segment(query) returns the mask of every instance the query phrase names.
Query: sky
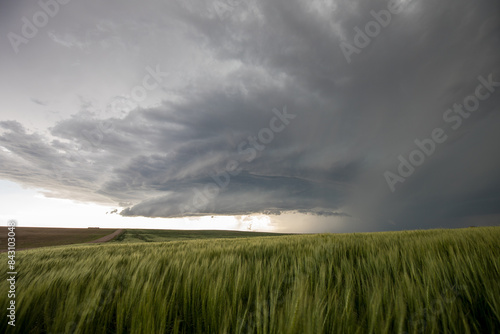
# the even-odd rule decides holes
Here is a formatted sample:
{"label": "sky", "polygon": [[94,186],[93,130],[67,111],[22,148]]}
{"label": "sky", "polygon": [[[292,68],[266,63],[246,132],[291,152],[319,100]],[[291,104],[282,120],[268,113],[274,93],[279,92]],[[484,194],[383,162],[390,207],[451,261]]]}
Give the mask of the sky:
{"label": "sky", "polygon": [[15,218],[20,226],[85,227],[89,226],[194,229],[226,229],[287,232],[360,232],[495,225],[500,222],[500,3],[495,0],[392,0],[388,1],[342,0],[210,0],[162,1],[0,0],[0,92],[0,226]]}

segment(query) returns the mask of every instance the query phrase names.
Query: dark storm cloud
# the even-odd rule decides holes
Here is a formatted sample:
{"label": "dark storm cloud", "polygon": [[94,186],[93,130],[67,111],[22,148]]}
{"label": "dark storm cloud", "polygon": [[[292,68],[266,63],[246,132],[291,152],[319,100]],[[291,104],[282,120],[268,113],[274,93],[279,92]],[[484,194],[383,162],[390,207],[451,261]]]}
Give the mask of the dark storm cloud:
{"label": "dark storm cloud", "polygon": [[[324,216],[325,211],[310,211],[317,206],[335,206],[339,204],[338,189],[322,186],[303,180],[293,178],[254,176],[246,173],[233,178],[229,187],[217,193],[217,196],[211,197],[203,192],[203,187],[191,189],[174,188],[170,187],[167,191],[172,191],[171,195],[138,204],[130,209],[125,210],[122,214],[127,215],[141,215],[157,217],[164,217],[177,216],[180,212],[186,215],[227,214],[228,212],[237,215],[245,215],[257,212],[261,212],[269,214],[279,214],[283,211],[298,209]],[[208,178],[201,181],[200,185],[214,183]]]}
{"label": "dark storm cloud", "polygon": [[[445,111],[475,92],[479,76],[500,82],[500,5],[495,1],[447,1],[411,0],[400,14],[392,15],[390,23],[348,62],[340,46],[342,42],[354,44],[357,28],[364,30],[367,23],[375,20],[371,11],[388,10],[388,1],[335,1],[319,0],[314,2],[278,1],[232,2],[228,10],[218,14],[210,4],[193,1],[178,3],[163,14],[173,19],[167,24],[185,38],[201,45],[214,56],[214,64],[227,62],[229,70],[195,80],[179,92],[181,99],[154,107],[134,109],[123,118],[100,119],[86,110],[50,128],[51,140],[39,134],[28,134],[18,122],[1,122],[5,132],[0,136],[2,177],[45,189],[52,195],[87,200],[131,203],[121,215],[159,217],[262,213],[277,214],[289,211],[334,217],[353,217],[369,230],[445,226],[457,226],[457,218],[500,214],[499,112],[500,88],[495,86],[489,97],[455,131],[442,119]],[[386,171],[397,172],[399,155],[406,157],[416,148],[413,140],[429,138],[436,127],[443,128],[448,138],[421,166],[392,192],[384,177]],[[282,112],[285,107],[295,117],[279,132],[273,132],[273,140],[249,158],[250,136],[257,137],[262,129],[269,128],[276,109]],[[227,167],[231,162],[238,172]]]}

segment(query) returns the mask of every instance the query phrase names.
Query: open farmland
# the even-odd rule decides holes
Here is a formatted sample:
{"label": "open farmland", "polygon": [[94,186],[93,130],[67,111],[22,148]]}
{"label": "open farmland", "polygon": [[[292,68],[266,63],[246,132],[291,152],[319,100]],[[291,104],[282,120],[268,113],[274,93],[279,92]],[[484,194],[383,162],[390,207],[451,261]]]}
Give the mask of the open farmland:
{"label": "open farmland", "polygon": [[178,241],[200,239],[210,239],[221,238],[225,239],[230,238],[244,238],[253,237],[274,236],[285,235],[285,234],[254,232],[235,231],[213,230],[166,230],[136,229],[128,229],[121,235],[112,241],[117,242],[135,243],[140,242],[159,242]]}
{"label": "open farmland", "polygon": [[[9,330],[19,333],[350,333],[498,333],[500,326],[500,227],[485,227],[472,229],[350,234],[296,235],[223,240],[217,239],[154,243],[113,243],[75,247],[71,246],[30,250],[18,253],[17,308],[17,326]],[[7,325],[5,316],[1,321],[0,330],[5,332]],[[1,291],[6,291],[7,283],[3,278],[0,283]],[[0,301],[5,306],[7,294],[1,293]],[[0,254],[0,261],[6,263],[7,254]]]}
{"label": "open farmland", "polygon": [[[94,242],[119,230],[113,229],[95,229],[73,228],[46,228],[24,227],[16,227],[16,249],[19,250],[44,247],[68,245]],[[230,238],[242,238],[286,235],[284,234],[254,232],[211,230],[163,230],[141,229],[127,229],[122,233],[115,237],[109,241],[124,243],[151,242],[162,242],[201,239]],[[0,227],[0,252],[7,250],[7,236],[8,232],[7,227]]]}
{"label": "open farmland", "polygon": [[[16,227],[15,231],[16,235],[16,250],[43,247],[66,245],[84,243],[92,241],[113,233],[117,229],[95,229],[73,228],[47,228],[25,227]],[[8,232],[7,227],[0,227],[0,251],[6,251],[7,247],[7,236]]]}

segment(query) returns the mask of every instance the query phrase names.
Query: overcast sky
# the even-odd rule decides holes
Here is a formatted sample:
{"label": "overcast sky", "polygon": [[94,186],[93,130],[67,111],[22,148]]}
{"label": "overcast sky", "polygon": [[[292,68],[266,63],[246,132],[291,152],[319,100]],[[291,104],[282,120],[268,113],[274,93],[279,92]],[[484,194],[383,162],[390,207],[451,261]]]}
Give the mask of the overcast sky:
{"label": "overcast sky", "polygon": [[2,100],[0,106],[0,224],[11,218],[30,226],[82,226],[91,225],[181,228],[225,228],[303,232],[341,232],[392,230],[498,224],[500,220],[500,3],[496,0],[396,0],[386,1],[320,0],[112,1],[78,0],[0,1],[0,64]]}

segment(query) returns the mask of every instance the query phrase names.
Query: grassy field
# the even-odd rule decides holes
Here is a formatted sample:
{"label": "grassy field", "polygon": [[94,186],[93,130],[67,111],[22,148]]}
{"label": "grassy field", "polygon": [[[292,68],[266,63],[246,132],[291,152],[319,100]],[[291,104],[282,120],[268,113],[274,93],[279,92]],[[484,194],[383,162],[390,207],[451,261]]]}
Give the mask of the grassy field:
{"label": "grassy field", "polygon": [[[499,333],[500,326],[500,227],[468,229],[334,235],[330,234],[278,236],[237,239],[215,239],[154,243],[117,243],[37,249],[20,252],[17,256],[16,328],[7,328],[7,317],[0,318],[0,331],[22,333],[406,333]],[[0,299],[1,305],[7,305],[7,283],[2,272]],[[0,254],[0,263],[7,263],[7,254]]]}
{"label": "grassy field", "polygon": [[[16,235],[16,248],[18,249],[44,247],[83,243],[97,239],[112,233],[117,229],[94,229],[72,228],[46,228],[24,227],[16,227],[15,231]],[[0,227],[0,251],[5,251],[7,248],[7,227]]]}
{"label": "grassy field", "polygon": [[147,242],[158,242],[179,241],[199,239],[208,239],[221,238],[225,239],[230,238],[242,238],[255,237],[274,236],[278,236],[281,234],[271,233],[253,232],[233,231],[211,230],[172,230],[128,229],[120,236],[112,242],[124,242],[128,243]]}
{"label": "grassy field", "polygon": [[[111,234],[117,230],[114,229],[58,228],[16,227],[16,246],[17,250],[44,247],[79,244],[89,242]],[[228,238],[241,238],[271,236],[277,236],[281,234],[252,232],[209,230],[200,231],[172,230],[131,229],[130,229],[111,241],[114,242],[129,243],[146,242],[162,242],[201,239]],[[7,227],[0,227],[0,252],[7,251]]]}

